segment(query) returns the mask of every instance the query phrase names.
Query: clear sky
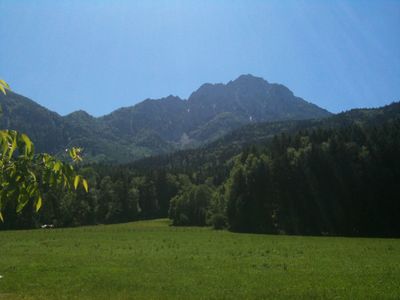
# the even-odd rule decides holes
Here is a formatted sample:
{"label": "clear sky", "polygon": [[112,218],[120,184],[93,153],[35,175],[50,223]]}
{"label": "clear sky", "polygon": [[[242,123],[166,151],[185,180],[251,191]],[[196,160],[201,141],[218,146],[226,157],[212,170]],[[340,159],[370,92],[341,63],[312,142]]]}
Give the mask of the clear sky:
{"label": "clear sky", "polygon": [[119,107],[132,105],[147,98],[158,98],[172,94],[186,98],[203,83],[225,83],[243,74],[251,73],[272,82],[285,84],[297,95],[335,112],[357,107],[374,107],[400,100],[400,1],[321,1],[265,1],[204,0],[192,1],[108,1],[0,0],[0,77],[8,81],[14,90],[61,114],[83,109],[96,116],[106,114]]}

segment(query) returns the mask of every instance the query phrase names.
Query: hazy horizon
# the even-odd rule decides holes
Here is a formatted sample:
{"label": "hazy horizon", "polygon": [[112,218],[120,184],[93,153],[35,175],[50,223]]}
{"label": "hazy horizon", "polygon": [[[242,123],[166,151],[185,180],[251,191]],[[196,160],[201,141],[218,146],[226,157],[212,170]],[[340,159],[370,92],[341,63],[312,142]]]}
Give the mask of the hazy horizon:
{"label": "hazy horizon", "polygon": [[400,100],[400,1],[339,1],[331,2],[309,1],[201,1],[151,1],[147,2],[129,1],[14,1],[0,0],[2,48],[0,56],[0,78],[7,80],[15,91],[62,115],[81,109],[95,116],[104,115],[120,107],[131,106],[147,98],[162,98],[171,94],[185,99],[204,83],[226,83],[243,74],[251,74],[273,83],[284,84],[297,95],[334,113],[356,107],[376,107]]}

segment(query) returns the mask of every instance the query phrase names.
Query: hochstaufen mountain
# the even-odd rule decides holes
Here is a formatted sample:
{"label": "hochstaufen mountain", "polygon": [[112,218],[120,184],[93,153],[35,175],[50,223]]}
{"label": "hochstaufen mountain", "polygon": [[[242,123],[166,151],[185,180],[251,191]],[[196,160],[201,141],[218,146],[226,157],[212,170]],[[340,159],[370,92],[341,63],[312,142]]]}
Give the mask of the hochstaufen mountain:
{"label": "hochstaufen mountain", "polygon": [[296,96],[284,85],[267,83],[264,79],[248,75],[243,75],[238,78],[225,84],[204,84],[186,100],[173,96],[155,100],[147,99],[133,106],[119,109],[105,116],[96,118],[83,111],[76,111],[64,117],[50,111],[27,98],[12,92],[0,96],[0,103],[3,109],[3,114],[0,120],[1,127],[19,130],[30,135],[36,146],[37,150],[60,154],[70,146],[82,146],[89,159],[124,162],[152,155],[166,153],[179,149],[198,146],[212,141],[233,130],[247,124],[270,121],[317,119],[329,116],[329,112]]}

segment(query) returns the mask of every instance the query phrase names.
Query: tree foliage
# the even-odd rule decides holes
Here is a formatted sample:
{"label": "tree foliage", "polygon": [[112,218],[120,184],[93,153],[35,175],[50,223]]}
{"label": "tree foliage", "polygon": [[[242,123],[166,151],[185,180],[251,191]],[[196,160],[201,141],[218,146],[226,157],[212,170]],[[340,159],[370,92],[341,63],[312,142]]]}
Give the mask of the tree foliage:
{"label": "tree foliage", "polygon": [[[17,213],[21,212],[28,202],[32,200],[36,211],[42,207],[43,191],[50,187],[61,186],[66,189],[77,188],[81,184],[87,193],[88,189],[88,184],[86,179],[79,175],[75,174],[74,168],[71,164],[65,163],[48,154],[44,153],[35,154],[34,149],[34,145],[27,135],[13,130],[0,130],[0,220],[4,221],[2,212],[8,202],[13,201],[16,203],[16,209]],[[81,148],[73,148],[68,151],[70,156],[74,162],[81,161]],[[4,80],[0,80],[0,91],[6,94],[10,87]]]}
{"label": "tree foliage", "polygon": [[355,124],[342,129],[318,130],[300,132],[292,136],[281,135],[276,137],[271,144],[259,151],[251,151],[237,157],[229,178],[226,183],[227,215],[230,228],[235,231],[321,235],[400,236],[400,202],[398,198],[398,184],[400,177],[400,166],[397,157],[400,152],[400,119],[386,121],[378,126],[360,126]]}
{"label": "tree foliage", "polygon": [[209,186],[203,184],[201,185],[191,185],[184,190],[178,195],[173,198],[170,205],[169,215],[172,220],[174,225],[191,225],[202,226],[206,225],[207,217],[207,210],[212,195],[212,191]]}

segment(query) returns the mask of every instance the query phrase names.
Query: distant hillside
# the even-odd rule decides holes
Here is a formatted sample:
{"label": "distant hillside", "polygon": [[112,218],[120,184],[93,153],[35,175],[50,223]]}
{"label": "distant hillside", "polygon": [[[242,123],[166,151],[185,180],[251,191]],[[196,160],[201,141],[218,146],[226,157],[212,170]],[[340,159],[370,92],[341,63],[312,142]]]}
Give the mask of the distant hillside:
{"label": "distant hillside", "polygon": [[27,98],[12,92],[0,96],[0,100],[4,113],[0,121],[1,127],[20,130],[31,136],[38,150],[54,153],[62,153],[64,149],[72,145],[84,147],[88,160],[126,162],[153,155],[168,153],[175,150],[196,147],[213,141],[233,130],[247,124],[270,121],[318,119],[330,116],[329,112],[294,95],[289,89],[282,85],[269,83],[261,78],[250,75],[244,75],[226,84],[204,84],[186,100],[171,96],[157,100],[148,99],[131,107],[121,108],[103,117],[95,118],[83,111],[78,111],[63,117],[50,111]]}
{"label": "distant hillside", "polygon": [[195,149],[188,149],[169,154],[142,159],[132,163],[131,165],[134,169],[143,170],[149,170],[162,169],[175,170],[183,172],[203,172],[208,173],[208,169],[217,169],[224,172],[223,166],[229,159],[243,151],[246,148],[264,145],[270,142],[274,136],[284,134],[289,136],[298,132],[303,131],[344,128],[355,124],[373,126],[396,120],[400,120],[400,102],[396,102],[383,107],[367,109],[355,109],[337,114],[323,119],[297,120],[293,120],[270,122],[262,122],[253,124],[249,124],[235,130],[208,144]]}

